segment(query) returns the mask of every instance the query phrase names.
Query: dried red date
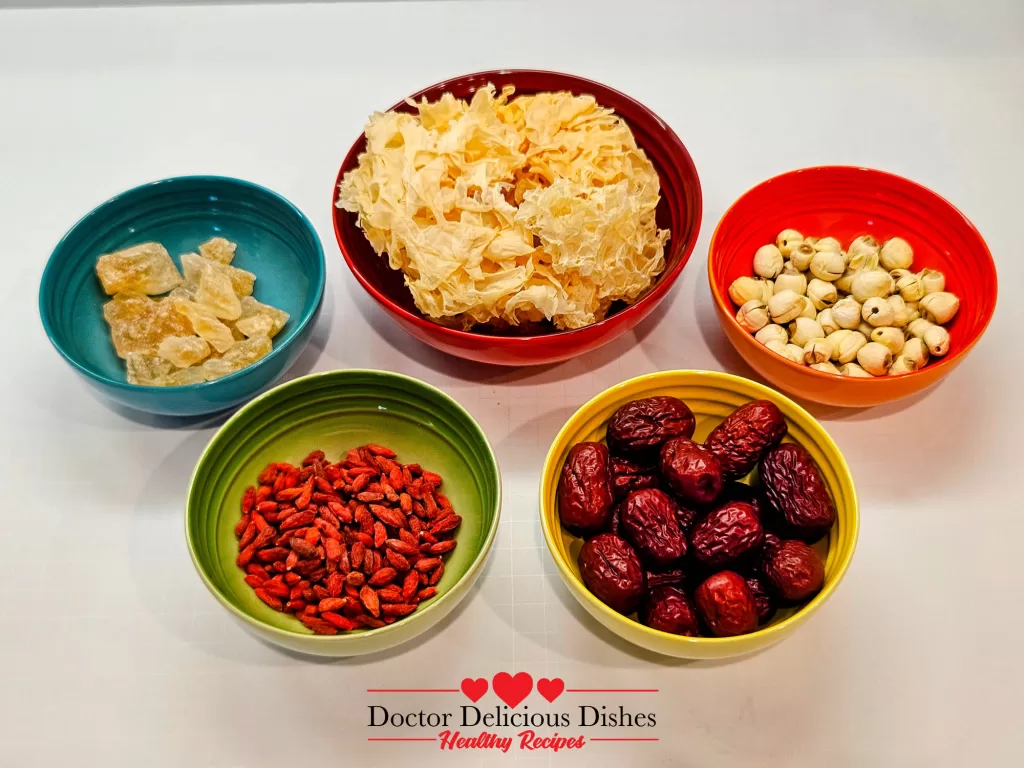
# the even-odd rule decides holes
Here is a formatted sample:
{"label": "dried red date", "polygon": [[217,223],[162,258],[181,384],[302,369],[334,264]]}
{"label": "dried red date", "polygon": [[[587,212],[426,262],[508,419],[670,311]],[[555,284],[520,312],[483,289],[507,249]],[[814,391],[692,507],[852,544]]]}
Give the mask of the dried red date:
{"label": "dried red date", "polygon": [[673,438],[662,445],[660,457],[660,468],[662,476],[670,487],[684,503],[700,506],[712,503],[719,497],[723,488],[722,468],[716,456],[704,447],[687,438]]}
{"label": "dried red date", "polygon": [[776,607],[774,599],[763,582],[757,577],[751,576],[747,576],[745,580],[753,596],[757,612],[759,623],[763,624],[769,621],[776,612]]}
{"label": "dried red date", "polygon": [[676,516],[679,527],[685,532],[689,531],[697,520],[697,512],[693,509],[677,504],[677,512]]}
{"label": "dried red date", "polygon": [[654,629],[678,635],[699,636],[699,623],[695,606],[682,590],[674,586],[660,586],[650,590],[642,603],[637,616],[641,623]]}
{"label": "dried red date", "polygon": [[659,479],[655,469],[643,467],[631,461],[617,457],[612,457],[611,466],[613,493],[617,499],[625,498],[630,491],[658,487]]}
{"label": "dried red date", "polygon": [[765,530],[763,543],[759,551],[754,558],[754,568],[763,572],[764,564],[773,549],[781,543],[781,539],[775,534]]}
{"label": "dried red date", "polygon": [[656,566],[666,566],[678,560],[686,554],[687,544],[685,535],[678,525],[677,506],[670,496],[658,489],[644,489],[630,493],[621,508],[621,522],[622,530],[644,560]]}
{"label": "dried red date", "polygon": [[621,524],[621,513],[625,502],[624,500],[614,505],[609,515],[608,532],[621,536],[624,535]]}
{"label": "dried red date", "polygon": [[719,458],[725,480],[733,480],[743,477],[749,473],[770,448],[778,445],[787,432],[788,427],[782,414],[771,401],[760,400],[748,403],[735,411],[713,430],[704,441],[704,446]]}
{"label": "dried red date", "polygon": [[733,501],[741,501],[749,503],[753,508],[755,513],[760,517],[761,513],[762,500],[756,489],[749,485],[738,481],[731,481],[724,484],[722,493],[719,500],[722,503]]}
{"label": "dried red date", "polygon": [[715,636],[724,637],[745,634],[755,630],[759,621],[754,597],[744,578],[732,571],[722,571],[707,578],[695,591],[695,601],[704,622]]}
{"label": "dried red date", "polygon": [[609,607],[623,614],[630,614],[635,610],[645,590],[645,574],[635,551],[623,538],[609,533],[603,533],[585,542],[579,553],[578,562],[582,579],[590,591]]}
{"label": "dried red date", "polygon": [[677,398],[668,396],[657,396],[632,401],[619,408],[612,416],[607,427],[607,439],[610,450],[615,455],[643,464],[654,464],[657,460],[659,451],[663,443],[674,437],[692,437],[695,429],[695,417],[687,405]]}
{"label": "dried red date", "polygon": [[800,444],[786,443],[770,450],[761,461],[759,468],[760,478],[770,509],[764,511],[773,515],[785,534],[810,543],[825,535],[834,522],[836,514],[835,507],[814,458]]}
{"label": "dried red date", "polygon": [[648,589],[661,586],[682,586],[686,584],[688,577],[687,572],[680,568],[674,568],[667,570],[663,570],[647,571],[646,578]]}
{"label": "dried red date", "polygon": [[733,562],[760,546],[764,538],[763,528],[758,517],[749,503],[739,501],[728,503],[712,511],[690,531],[690,543],[695,557],[702,563],[709,565],[719,565]]}
{"label": "dried red date", "polygon": [[570,450],[562,470],[558,488],[559,513],[562,524],[568,528],[582,532],[603,530],[607,525],[613,501],[608,447],[603,444],[588,442],[575,445]]}
{"label": "dried red date", "polygon": [[782,599],[792,603],[803,600],[819,591],[824,583],[824,570],[820,559],[814,550],[802,541],[796,540],[786,540],[781,542],[768,553],[763,564],[765,577]]}

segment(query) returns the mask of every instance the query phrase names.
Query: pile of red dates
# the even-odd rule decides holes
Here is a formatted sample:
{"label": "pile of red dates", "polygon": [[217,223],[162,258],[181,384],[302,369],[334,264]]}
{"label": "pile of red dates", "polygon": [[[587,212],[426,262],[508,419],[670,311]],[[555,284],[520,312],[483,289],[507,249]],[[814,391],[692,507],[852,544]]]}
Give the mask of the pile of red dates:
{"label": "pile of red dates", "polygon": [[[752,401],[733,412],[700,443],[694,442],[695,416],[681,399],[659,396],[629,402],[617,410],[607,425],[606,443],[582,442],[570,450],[559,481],[558,496],[561,525],[585,539],[577,562],[586,587],[609,607],[655,629],[681,635],[726,637],[748,633],[770,620],[779,607],[801,605],[821,589],[824,579],[823,563],[810,544],[826,536],[836,518],[835,507],[815,460],[796,443],[782,443],[788,428],[781,411],[770,401]],[[757,467],[758,482],[753,486],[740,482]]]}

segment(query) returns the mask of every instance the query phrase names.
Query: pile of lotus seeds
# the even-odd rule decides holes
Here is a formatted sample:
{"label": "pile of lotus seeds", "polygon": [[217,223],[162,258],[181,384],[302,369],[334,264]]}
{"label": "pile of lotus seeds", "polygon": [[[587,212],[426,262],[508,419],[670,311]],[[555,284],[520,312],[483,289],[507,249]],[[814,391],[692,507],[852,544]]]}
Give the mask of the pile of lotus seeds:
{"label": "pile of lotus seeds", "polygon": [[730,285],[728,294],[738,307],[737,322],[767,348],[792,361],[820,371],[854,377],[870,377],[911,373],[927,364],[930,357],[946,355],[951,339],[944,325],[952,320],[959,308],[959,297],[945,290],[945,276],[932,268],[912,273],[913,249],[904,239],[895,236],[881,245],[870,235],[858,236],[845,251],[834,237],[805,237],[796,230],[786,229],[779,233],[774,244],[760,246],[753,257],[754,277],[741,276]]}

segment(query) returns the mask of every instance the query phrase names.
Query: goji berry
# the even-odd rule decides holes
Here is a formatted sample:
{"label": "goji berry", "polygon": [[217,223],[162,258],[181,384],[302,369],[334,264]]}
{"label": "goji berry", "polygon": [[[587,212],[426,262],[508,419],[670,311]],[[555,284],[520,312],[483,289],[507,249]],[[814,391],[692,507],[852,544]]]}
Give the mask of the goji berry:
{"label": "goji berry", "polygon": [[452,534],[462,522],[446,496],[437,491],[443,479],[416,464],[399,464],[395,453],[384,446],[369,445],[350,450],[342,461],[330,464],[321,450],[310,453],[299,468],[284,462],[271,463],[258,477],[258,485],[247,487],[242,496],[240,518],[235,527],[239,548],[238,563],[245,571],[245,580],[268,606],[294,614],[315,633],[332,634],[361,627],[378,628],[414,611],[419,602],[435,596],[445,568],[441,558],[457,546]]}

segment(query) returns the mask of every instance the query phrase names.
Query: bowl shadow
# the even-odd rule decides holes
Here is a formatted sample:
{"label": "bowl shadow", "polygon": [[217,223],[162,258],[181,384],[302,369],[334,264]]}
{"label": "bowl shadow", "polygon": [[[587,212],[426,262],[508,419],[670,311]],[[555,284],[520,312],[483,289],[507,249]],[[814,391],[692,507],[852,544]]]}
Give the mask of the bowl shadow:
{"label": "bowl shadow", "polygon": [[714,303],[708,276],[706,270],[702,270],[694,287],[693,299],[696,310],[696,318],[699,331],[710,352],[724,371],[745,377],[774,388],[772,384],[763,379],[740,355],[729,341],[721,327]]}

